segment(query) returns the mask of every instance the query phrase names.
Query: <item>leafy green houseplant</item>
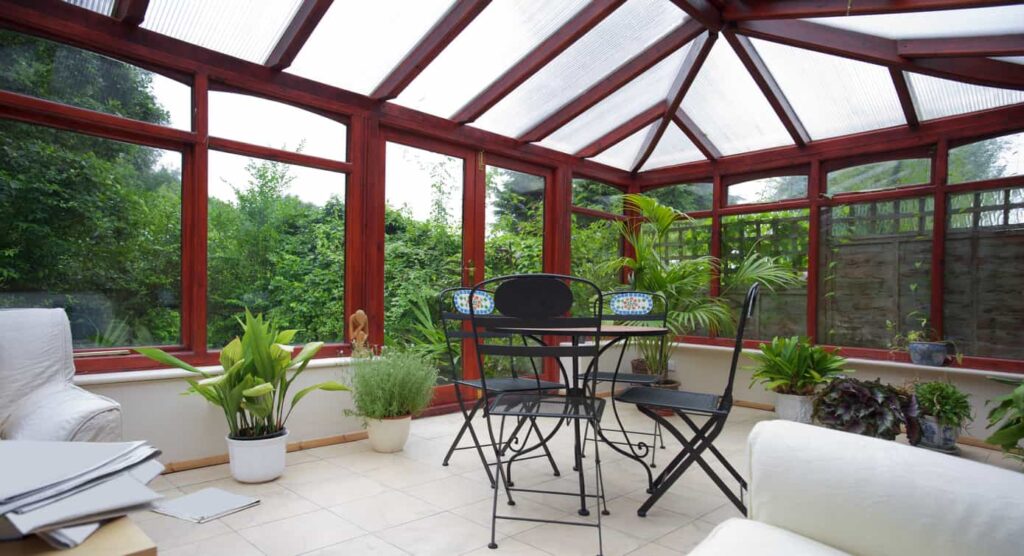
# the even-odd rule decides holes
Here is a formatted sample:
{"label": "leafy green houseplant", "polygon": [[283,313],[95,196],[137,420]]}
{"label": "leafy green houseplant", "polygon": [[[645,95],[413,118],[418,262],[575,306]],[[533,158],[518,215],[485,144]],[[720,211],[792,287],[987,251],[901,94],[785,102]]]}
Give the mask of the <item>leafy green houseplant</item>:
{"label": "leafy green houseplant", "polygon": [[990,377],[993,380],[1016,387],[1010,393],[987,402],[996,404],[988,413],[988,428],[995,428],[995,432],[987,438],[986,442],[999,446],[1007,457],[1019,460],[1024,464],[1024,447],[1021,442],[1024,438],[1024,380],[1016,379],[1009,379]]}
{"label": "leafy green houseplant", "polygon": [[886,329],[892,336],[890,343],[890,350],[907,352],[913,364],[932,366],[942,366],[946,364],[952,352],[957,364],[962,363],[963,355],[957,348],[954,342],[947,340],[942,340],[934,329],[930,327],[928,318],[915,311],[908,316],[918,322],[918,328],[901,334],[898,326],[892,321],[886,321]]}
{"label": "leafy green houseplant", "polygon": [[776,412],[780,418],[810,424],[813,406],[811,397],[818,385],[827,383],[845,370],[846,359],[821,347],[812,345],[808,338],[794,337],[776,337],[768,344],[759,344],[760,352],[750,356],[756,363],[752,377],[751,385],[759,382],[776,393]]}
{"label": "leafy green houseplant", "polygon": [[352,384],[354,392],[355,414],[361,416],[366,422],[370,443],[375,451],[387,453],[401,451],[407,439],[412,416],[420,413],[430,405],[438,376],[438,371],[427,357],[419,352],[408,351],[393,351],[379,358],[359,360],[353,363]]}
{"label": "leafy green houseplant", "polygon": [[347,391],[348,387],[334,380],[306,386],[288,398],[290,388],[322,346],[322,342],[309,342],[293,358],[290,343],[297,330],[277,330],[261,315],[254,315],[247,310],[244,321],[239,320],[244,333],[230,342],[220,352],[221,373],[203,371],[157,348],[137,348],[137,352],[155,361],[199,375],[200,379],[187,379],[190,387],[186,393],[200,395],[223,411],[229,430],[228,441],[232,474],[238,480],[244,482],[262,482],[278,477],[283,471],[288,432],[285,426],[288,418],[296,406],[306,395],[315,390]]}
{"label": "leafy green houseplant", "polygon": [[868,381],[845,377],[838,377],[827,384],[815,397],[813,417],[825,427],[868,436],[892,440],[900,433],[901,426],[906,426],[908,438],[912,444],[917,444],[920,435],[916,397],[911,393],[883,383],[879,379]]}
{"label": "leafy green houseplant", "polygon": [[914,387],[920,416],[921,434],[921,446],[950,453],[956,452],[956,443],[960,432],[971,419],[971,408],[968,395],[949,382],[943,381],[918,382]]}

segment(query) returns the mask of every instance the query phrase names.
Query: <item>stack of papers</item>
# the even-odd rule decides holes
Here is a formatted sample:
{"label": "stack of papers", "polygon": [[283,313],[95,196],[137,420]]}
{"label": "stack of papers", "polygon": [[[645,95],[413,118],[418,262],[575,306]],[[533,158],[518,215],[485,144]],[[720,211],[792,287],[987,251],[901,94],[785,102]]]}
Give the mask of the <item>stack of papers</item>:
{"label": "stack of papers", "polygon": [[254,506],[260,503],[258,498],[235,494],[216,488],[208,488],[168,501],[155,504],[152,509],[154,512],[197,523],[204,523]]}
{"label": "stack of papers", "polygon": [[0,540],[9,540],[35,534],[56,548],[70,548],[82,543],[106,521],[137,510],[146,509],[161,496],[145,486],[163,471],[163,466],[155,459],[161,452],[143,442],[104,443],[21,441],[2,441],[0,445]]}

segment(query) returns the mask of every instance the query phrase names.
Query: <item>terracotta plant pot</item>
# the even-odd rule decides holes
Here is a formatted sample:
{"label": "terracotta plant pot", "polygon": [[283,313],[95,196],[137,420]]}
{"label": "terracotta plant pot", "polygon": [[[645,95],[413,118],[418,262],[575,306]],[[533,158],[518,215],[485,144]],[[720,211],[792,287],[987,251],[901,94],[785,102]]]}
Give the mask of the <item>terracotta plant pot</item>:
{"label": "terracotta plant pot", "polygon": [[374,451],[381,453],[392,453],[402,451],[409,435],[411,420],[411,416],[406,416],[384,419],[367,419],[367,428],[370,445]]}
{"label": "terracotta plant pot", "polygon": [[646,360],[642,358],[639,358],[631,360],[631,369],[634,374],[650,374],[649,366]]}

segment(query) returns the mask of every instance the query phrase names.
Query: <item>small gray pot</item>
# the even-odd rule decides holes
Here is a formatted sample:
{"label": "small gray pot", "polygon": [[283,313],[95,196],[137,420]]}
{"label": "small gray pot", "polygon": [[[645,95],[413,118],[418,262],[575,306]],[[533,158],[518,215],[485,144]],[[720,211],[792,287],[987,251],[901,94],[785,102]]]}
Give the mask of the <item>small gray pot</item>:
{"label": "small gray pot", "polygon": [[959,432],[957,428],[947,425],[940,424],[935,416],[923,415],[920,417],[921,433],[921,439],[919,445],[926,448],[948,453],[957,453],[958,451],[956,444],[958,438]]}
{"label": "small gray pot", "polygon": [[944,342],[910,342],[908,349],[911,360],[914,364],[939,367],[944,366],[949,350],[948,344]]}

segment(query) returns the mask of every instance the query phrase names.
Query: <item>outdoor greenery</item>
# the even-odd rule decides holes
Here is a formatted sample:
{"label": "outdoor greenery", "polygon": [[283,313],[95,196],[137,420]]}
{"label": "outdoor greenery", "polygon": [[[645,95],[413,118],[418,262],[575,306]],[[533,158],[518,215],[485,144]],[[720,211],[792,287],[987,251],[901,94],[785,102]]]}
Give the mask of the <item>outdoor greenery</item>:
{"label": "outdoor greenery", "polygon": [[751,385],[760,382],[768,389],[781,394],[800,395],[811,395],[819,384],[825,384],[845,371],[846,359],[819,346],[812,345],[809,338],[794,336],[789,338],[777,337],[767,344],[763,343],[759,345],[760,352],[750,356],[757,364],[752,375]]}
{"label": "outdoor greenery", "polygon": [[940,424],[958,429],[964,428],[971,419],[971,409],[967,394],[958,389],[954,384],[944,381],[918,382],[914,388],[920,414],[935,417]]}
{"label": "outdoor greenery", "polygon": [[986,442],[999,446],[1007,457],[1016,459],[1024,463],[1024,417],[1024,380],[1014,379],[992,378],[998,382],[1015,387],[1010,393],[991,400],[987,403],[995,404],[988,414],[988,428],[995,428],[995,432],[987,438]]}
{"label": "outdoor greenery", "polygon": [[367,419],[384,419],[418,414],[429,406],[438,376],[438,371],[429,360],[414,351],[402,350],[389,350],[387,354],[378,358],[357,360],[353,365],[352,379],[353,397],[357,415]]}
{"label": "outdoor greenery", "polygon": [[920,428],[918,424],[918,406],[914,395],[888,384],[883,384],[880,379],[869,381],[840,376],[829,383],[815,396],[813,418],[826,427],[883,439],[894,440],[904,425],[907,430],[908,438],[913,445],[920,439]]}

